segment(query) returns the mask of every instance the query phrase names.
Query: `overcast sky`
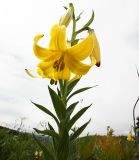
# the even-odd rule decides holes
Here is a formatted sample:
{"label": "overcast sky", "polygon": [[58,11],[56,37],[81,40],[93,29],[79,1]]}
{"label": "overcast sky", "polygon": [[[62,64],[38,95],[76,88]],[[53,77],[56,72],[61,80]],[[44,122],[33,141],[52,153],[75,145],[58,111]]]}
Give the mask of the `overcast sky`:
{"label": "overcast sky", "polygon": [[[48,107],[52,111],[54,112],[50,99],[47,88],[49,81],[48,79],[32,79],[25,74],[24,69],[27,68],[36,74],[36,64],[38,63],[38,59],[34,56],[32,48],[34,35],[42,33],[46,35],[41,45],[45,45],[48,43],[50,29],[53,24],[57,23],[59,19],[65,11],[62,6],[68,6],[69,1],[70,2],[74,3],[76,15],[83,11],[82,18],[78,26],[80,27],[90,18],[92,9],[95,11],[95,19],[91,27],[95,29],[98,38],[100,43],[101,50],[102,64],[100,68],[95,67],[90,70],[87,75],[82,78],[77,87],[99,85],[99,86],[75,97],[73,100],[81,100],[76,110],[77,112],[82,106],[86,106],[93,102],[92,106],[76,124],[77,128],[91,117],[91,122],[84,132],[84,135],[89,132],[91,134],[106,134],[106,128],[109,124],[115,131],[115,134],[128,134],[130,127],[133,123],[132,118],[132,110],[135,102],[139,94],[139,82],[136,71],[136,65],[139,69],[139,0],[78,0],[29,0],[0,0],[0,74],[0,125],[10,125],[15,124],[15,121],[24,117],[28,118],[24,122],[27,128],[37,127],[40,121],[49,121],[54,125],[53,120],[31,104],[30,100]],[[139,103],[136,109],[136,115],[139,115]],[[70,25],[67,32],[70,33]]]}

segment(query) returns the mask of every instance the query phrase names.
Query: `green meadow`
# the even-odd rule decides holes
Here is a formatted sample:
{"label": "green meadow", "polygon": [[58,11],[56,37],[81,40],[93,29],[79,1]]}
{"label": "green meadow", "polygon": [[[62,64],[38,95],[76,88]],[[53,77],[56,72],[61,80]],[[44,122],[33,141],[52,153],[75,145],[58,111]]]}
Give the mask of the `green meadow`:
{"label": "green meadow", "polygon": [[[70,149],[71,154],[71,158],[68,159],[70,160],[134,160],[136,149],[135,151],[135,146],[134,141],[127,141],[127,137],[123,136],[108,136],[92,135],[88,135],[84,137],[77,138],[77,140],[75,141]],[[17,131],[6,129],[8,128],[1,128],[0,131],[0,160],[33,160],[37,159],[40,160],[46,160],[48,159],[43,157],[43,152],[40,157],[35,157],[35,155],[34,155],[36,151],[40,152],[41,150],[34,140],[32,134]],[[53,147],[51,141],[50,137],[37,136],[38,140],[39,139],[48,146],[49,150],[52,150]]]}

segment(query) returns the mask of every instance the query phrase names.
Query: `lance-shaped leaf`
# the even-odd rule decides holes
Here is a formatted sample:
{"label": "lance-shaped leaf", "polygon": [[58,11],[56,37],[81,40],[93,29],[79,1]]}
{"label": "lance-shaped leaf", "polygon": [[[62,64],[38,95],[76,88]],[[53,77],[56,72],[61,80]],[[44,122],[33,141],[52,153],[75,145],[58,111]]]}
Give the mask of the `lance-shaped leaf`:
{"label": "lance-shaped leaf", "polygon": [[[53,144],[55,151],[57,150],[57,139],[53,137],[52,136]],[[50,123],[48,123],[49,128],[50,130],[55,131],[53,127],[52,127]]]}
{"label": "lance-shaped leaf", "polygon": [[45,156],[46,158],[47,156],[47,160],[54,160],[54,158],[50,151],[48,149],[40,140],[36,138],[34,134],[33,135],[33,136],[36,142],[40,147],[42,149]]}
{"label": "lance-shaped leaf", "polygon": [[59,97],[61,97],[61,94],[59,88],[57,88],[57,92]]}
{"label": "lance-shaped leaf", "polygon": [[94,19],[94,11],[92,9],[92,14],[90,19],[88,21],[80,30],[76,31],[76,34],[78,34],[83,31],[86,30],[93,21]]}
{"label": "lance-shaped leaf", "polygon": [[63,6],[63,8],[67,10],[68,8],[69,7]]}
{"label": "lance-shaped leaf", "polygon": [[78,137],[84,130],[91,120],[91,118],[89,121],[76,130],[70,137],[70,141],[72,141]]}
{"label": "lance-shaped leaf", "polygon": [[64,104],[60,98],[56,93],[54,90],[53,90],[48,86],[49,91],[52,101],[54,108],[59,119],[61,120],[65,118],[66,110],[66,106],[65,108]]}
{"label": "lance-shaped leaf", "polygon": [[66,111],[66,115],[67,115],[66,119],[68,120],[73,112],[76,106],[76,105],[80,102],[78,101],[74,103],[69,106]]}
{"label": "lance-shaped leaf", "polygon": [[54,129],[48,121],[48,123],[49,129],[55,131]]}
{"label": "lance-shaped leaf", "polygon": [[81,88],[72,93],[67,99],[67,101],[73,96],[79,93],[83,92],[87,90],[95,87],[99,85],[94,85],[96,86],[90,87]]}
{"label": "lance-shaped leaf", "polygon": [[69,131],[74,124],[85,112],[92,104],[88,106],[83,108],[73,116],[67,125],[67,128]]}
{"label": "lance-shaped leaf", "polygon": [[84,28],[89,27],[89,25],[93,22],[94,18],[94,11],[92,9],[92,14],[90,19],[89,20],[83,27]]}
{"label": "lance-shaped leaf", "polygon": [[77,84],[79,81],[80,79],[81,78],[77,79],[69,84],[67,88],[67,97],[70,93],[74,88]]}
{"label": "lance-shaped leaf", "polygon": [[35,106],[44,112],[49,115],[53,118],[54,118],[54,119],[58,126],[59,126],[59,122],[55,115],[46,108],[43,106],[39,104],[37,104],[31,101]]}
{"label": "lance-shaped leaf", "polygon": [[80,20],[81,16],[83,13],[83,11],[77,16],[76,21],[76,22]]}
{"label": "lance-shaped leaf", "polygon": [[57,139],[59,139],[59,136],[55,131],[51,130],[45,130],[41,131],[43,130],[39,130],[35,128],[33,129],[39,134],[41,134],[53,137]]}

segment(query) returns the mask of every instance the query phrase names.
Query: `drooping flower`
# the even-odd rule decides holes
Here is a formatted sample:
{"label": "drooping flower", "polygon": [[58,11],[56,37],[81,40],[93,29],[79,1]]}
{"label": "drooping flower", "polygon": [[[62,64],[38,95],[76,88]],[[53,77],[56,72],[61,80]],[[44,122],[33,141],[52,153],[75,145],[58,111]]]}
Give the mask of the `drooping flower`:
{"label": "drooping flower", "polygon": [[[38,68],[37,70],[39,75],[43,78],[49,78],[55,80],[61,79],[65,80],[69,80],[71,75],[71,73],[73,73],[78,76],[85,75],[93,65],[97,65],[100,64],[100,54],[99,45],[94,32],[93,30],[90,30],[88,36],[83,40],[79,43],[73,46],[69,47],[67,47],[66,36],[66,27],[65,25],[61,25],[55,24],[52,28],[50,33],[51,39],[50,38],[49,48],[44,48],[38,45],[38,41],[44,36],[42,35],[37,35],[34,39],[34,45],[33,47],[35,55],[42,61],[38,64]],[[91,61],[90,64],[85,64],[81,62],[86,59],[86,58],[90,57]]]}

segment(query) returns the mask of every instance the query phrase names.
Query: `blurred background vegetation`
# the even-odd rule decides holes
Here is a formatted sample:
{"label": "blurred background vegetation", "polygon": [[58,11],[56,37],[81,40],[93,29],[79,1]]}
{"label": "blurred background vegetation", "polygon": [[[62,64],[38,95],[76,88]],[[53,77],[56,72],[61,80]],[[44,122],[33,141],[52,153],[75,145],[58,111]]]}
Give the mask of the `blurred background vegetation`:
{"label": "blurred background vegetation", "polygon": [[[70,150],[70,155],[69,160],[130,160],[134,159],[134,155],[135,149],[134,141],[127,141],[127,137],[125,136],[118,136],[110,135],[107,133],[108,134],[104,136],[96,135],[92,135],[94,136],[89,135],[77,139],[77,141],[73,143],[73,145]],[[41,151],[39,147],[35,142],[33,137],[32,134],[16,130],[12,130],[4,127],[0,127],[0,160],[44,160],[43,154],[43,152],[41,156],[37,155]],[[51,150],[52,146],[51,145],[51,140],[49,137],[45,137],[36,135],[39,139],[48,145],[50,150]],[[47,160],[46,157],[45,160]]]}

